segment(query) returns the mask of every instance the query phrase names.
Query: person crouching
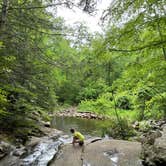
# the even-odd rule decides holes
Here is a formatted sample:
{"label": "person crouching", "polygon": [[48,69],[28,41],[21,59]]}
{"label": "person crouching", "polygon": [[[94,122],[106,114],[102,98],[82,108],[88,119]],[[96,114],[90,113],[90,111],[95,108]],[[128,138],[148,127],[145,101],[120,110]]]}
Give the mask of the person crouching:
{"label": "person crouching", "polygon": [[84,144],[84,140],[85,138],[80,132],[76,131],[74,130],[76,129],[70,129],[70,131],[73,135],[73,139],[72,143],[74,146],[76,142],[77,143],[81,146],[85,145]]}

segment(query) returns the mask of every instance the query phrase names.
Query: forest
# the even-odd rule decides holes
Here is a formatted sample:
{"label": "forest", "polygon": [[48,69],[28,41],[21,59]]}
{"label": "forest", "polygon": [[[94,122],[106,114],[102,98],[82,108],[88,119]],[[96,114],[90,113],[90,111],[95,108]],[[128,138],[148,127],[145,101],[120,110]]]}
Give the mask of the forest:
{"label": "forest", "polygon": [[[86,13],[90,14],[94,14],[97,1],[93,0],[82,0],[78,1],[62,0],[0,0],[0,105],[0,132],[25,135],[38,127],[36,121],[33,117],[36,112],[42,114],[43,118],[47,120],[47,115],[52,113],[63,107],[77,106],[78,111],[86,111],[109,117],[113,117],[117,116],[122,120],[129,122],[139,121],[153,119],[157,120],[166,118],[166,4],[165,0],[114,0],[107,9],[103,12],[101,19],[102,33],[96,32],[90,32],[88,28],[84,23],[78,22],[72,26],[66,25],[64,19],[56,15],[57,7],[62,6],[72,9],[73,6],[77,6]],[[54,8],[54,15],[49,9]]]}

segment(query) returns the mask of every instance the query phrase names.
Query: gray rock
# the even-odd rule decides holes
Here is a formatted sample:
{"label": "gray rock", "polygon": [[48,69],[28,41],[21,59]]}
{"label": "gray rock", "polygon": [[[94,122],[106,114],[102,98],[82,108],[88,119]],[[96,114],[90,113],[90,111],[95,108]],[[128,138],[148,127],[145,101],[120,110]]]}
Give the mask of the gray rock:
{"label": "gray rock", "polygon": [[87,140],[86,139],[85,144],[83,147],[77,146],[77,145],[73,147],[71,144],[67,144],[62,147],[62,151],[61,155],[56,158],[52,163],[50,166],[56,166],[54,165],[61,166],[77,166],[81,165],[86,166],[136,166],[141,166],[140,159],[139,161],[139,156],[141,151],[141,147],[140,143],[136,142],[132,142],[119,140],[102,140],[95,142],[91,143],[89,143],[93,141],[90,141],[96,139],[94,138],[89,139],[91,140]]}
{"label": "gray rock", "polygon": [[21,156],[25,154],[27,152],[25,147],[21,147],[23,148],[16,149],[13,153],[12,155],[15,156]]}
{"label": "gray rock", "polygon": [[46,127],[51,127],[51,126],[50,122],[45,122],[44,125]]}
{"label": "gray rock", "polygon": [[166,124],[163,128],[162,135],[161,133],[158,129],[156,132],[153,131],[146,136],[145,140],[142,145],[142,157],[144,165],[155,166],[161,165],[162,166],[166,165]]}
{"label": "gray rock", "polygon": [[1,141],[0,142],[0,159],[1,159],[10,153],[10,152],[13,148],[13,146],[5,142]]}

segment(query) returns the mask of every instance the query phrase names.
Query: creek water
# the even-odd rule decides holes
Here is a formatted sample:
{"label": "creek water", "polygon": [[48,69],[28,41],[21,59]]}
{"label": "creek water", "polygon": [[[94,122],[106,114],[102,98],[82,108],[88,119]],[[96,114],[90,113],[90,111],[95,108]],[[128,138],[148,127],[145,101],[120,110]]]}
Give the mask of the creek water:
{"label": "creek water", "polygon": [[73,128],[87,136],[97,136],[104,137],[109,130],[110,128],[110,120],[101,120],[91,119],[87,119],[72,117],[60,117],[56,116],[52,119],[51,124],[51,126],[62,131],[66,134],[70,134],[70,129]]}
{"label": "creek water", "polygon": [[105,133],[109,128],[110,121],[108,120],[103,120],[105,121],[100,120],[88,119],[79,118],[71,117],[60,117],[54,116],[51,122],[51,127],[53,127],[64,132],[65,135],[62,135],[56,140],[49,138],[47,138],[41,141],[41,143],[36,146],[33,150],[34,151],[22,160],[22,165],[25,166],[29,165],[36,166],[46,166],[51,159],[52,161],[53,156],[58,152],[58,147],[62,144],[71,143],[72,141],[72,137],[70,131],[71,128],[74,128],[84,134],[86,138],[89,138],[95,136],[105,136],[106,133]]}
{"label": "creek water", "polygon": [[19,164],[23,166],[46,166],[51,159],[55,156],[58,151],[59,146],[62,144],[70,143],[72,140],[72,136],[70,132],[70,128],[74,128],[84,134],[86,138],[95,138],[95,136],[99,137],[103,137],[106,136],[106,131],[108,131],[110,127],[110,120],[103,120],[87,119],[72,117],[60,117],[54,116],[51,122],[51,126],[64,132],[64,135],[61,135],[59,138],[55,139],[50,137],[46,137],[42,139],[40,143],[36,146],[34,148],[27,156],[21,159],[21,163],[17,164],[19,163],[10,157],[12,156],[8,156],[3,162],[0,162],[0,165],[15,165]]}

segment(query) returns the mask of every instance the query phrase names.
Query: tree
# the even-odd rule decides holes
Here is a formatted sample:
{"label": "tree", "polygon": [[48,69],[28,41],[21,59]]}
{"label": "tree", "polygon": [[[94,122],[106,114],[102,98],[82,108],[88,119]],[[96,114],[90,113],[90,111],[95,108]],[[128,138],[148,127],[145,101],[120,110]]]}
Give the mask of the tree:
{"label": "tree", "polygon": [[[108,25],[115,25],[115,28],[111,28],[111,35],[115,36],[116,34],[116,40],[114,41],[110,40],[110,42],[122,44],[122,41],[125,47],[120,47],[120,45],[115,47],[112,46],[115,45],[111,43],[111,47],[109,47],[110,52],[111,51],[126,52],[138,52],[145,49],[162,49],[164,60],[165,58],[165,43],[166,43],[164,35],[165,33],[165,10],[163,6],[164,6],[165,2],[164,0],[158,1],[153,1],[149,0],[143,1],[134,1],[132,4],[131,1],[126,0],[124,1],[119,1],[117,0],[112,4],[108,10],[106,10],[104,15],[103,16],[103,20],[108,20],[110,24]],[[148,37],[144,36],[146,38],[143,38],[139,35],[145,33],[149,32]],[[127,39],[128,43],[132,43],[132,45],[125,45],[126,41],[126,37]],[[120,32],[116,33],[117,32],[112,29],[116,29],[118,28]],[[107,38],[107,41],[109,41],[109,38]],[[114,36],[113,39],[115,38]]]}

